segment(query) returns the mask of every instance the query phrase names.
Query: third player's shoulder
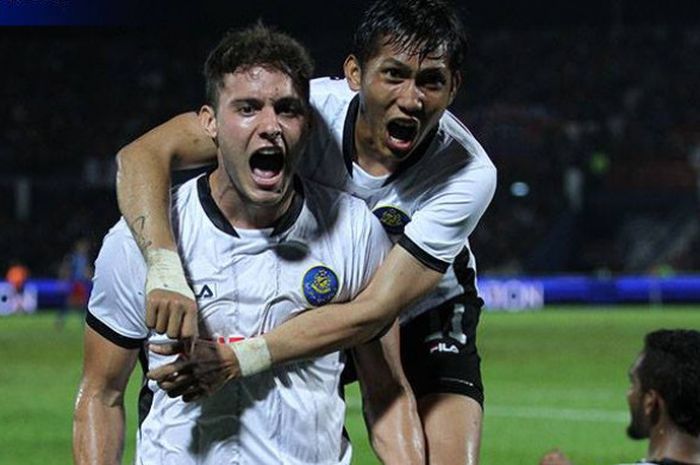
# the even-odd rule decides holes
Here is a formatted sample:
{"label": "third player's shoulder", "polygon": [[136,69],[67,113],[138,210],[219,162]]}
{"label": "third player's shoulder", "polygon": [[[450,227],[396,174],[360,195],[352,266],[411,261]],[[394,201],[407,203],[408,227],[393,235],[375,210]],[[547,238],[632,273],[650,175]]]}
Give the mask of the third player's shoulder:
{"label": "third player's shoulder", "polygon": [[344,78],[328,77],[314,78],[310,82],[310,99],[311,103],[316,110],[323,113],[337,111],[344,109],[356,94],[349,86],[347,82]]}

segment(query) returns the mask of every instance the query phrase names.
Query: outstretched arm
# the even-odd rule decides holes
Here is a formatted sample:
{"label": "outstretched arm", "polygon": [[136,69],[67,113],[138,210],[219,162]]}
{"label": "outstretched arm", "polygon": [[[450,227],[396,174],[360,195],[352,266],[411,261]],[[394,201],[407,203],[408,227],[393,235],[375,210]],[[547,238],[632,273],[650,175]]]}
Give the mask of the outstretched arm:
{"label": "outstretched arm", "polygon": [[148,327],[173,338],[179,337],[186,338],[197,336],[197,310],[193,295],[185,280],[170,222],[170,170],[214,162],[216,154],[216,146],[210,137],[204,132],[195,113],[187,113],[178,116],[152,130],[120,150],[118,154],[117,193],[120,210],[127,222],[148,265],[146,313],[146,323]]}
{"label": "outstretched arm", "polygon": [[128,380],[137,359],[138,351],[125,349],[115,345],[101,336],[89,327],[85,327],[84,344],[84,370],[76,402],[73,429],[73,449],[74,461],[77,465],[100,464],[117,465],[121,463],[124,439],[124,394]]}
{"label": "outstretched arm", "polygon": [[262,336],[267,344],[273,364],[285,363],[290,361],[322,355],[337,350],[348,348],[370,340],[395,320],[403,309],[433,289],[441,279],[442,274],[424,265],[400,245],[395,245],[368,285],[352,302],[328,305],[305,312],[277,327]]}
{"label": "outstretched arm", "polygon": [[426,459],[422,426],[413,393],[402,369],[400,357],[399,326],[396,321],[389,332],[380,339],[358,346],[352,351],[362,393],[364,415],[373,448],[383,464],[414,464],[423,465]]}

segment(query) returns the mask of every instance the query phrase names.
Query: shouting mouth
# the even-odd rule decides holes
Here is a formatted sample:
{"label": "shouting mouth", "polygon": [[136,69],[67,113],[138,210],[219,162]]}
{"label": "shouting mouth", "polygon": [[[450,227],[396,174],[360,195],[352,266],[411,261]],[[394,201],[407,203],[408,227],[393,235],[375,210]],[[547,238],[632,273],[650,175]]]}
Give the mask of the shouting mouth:
{"label": "shouting mouth", "polygon": [[409,119],[392,119],[387,125],[388,139],[387,145],[392,152],[406,153],[413,147],[418,131],[418,124],[415,120]]}
{"label": "shouting mouth", "polygon": [[254,152],[249,161],[253,179],[258,186],[262,188],[273,188],[277,186],[284,172],[284,155],[281,147],[264,147]]}

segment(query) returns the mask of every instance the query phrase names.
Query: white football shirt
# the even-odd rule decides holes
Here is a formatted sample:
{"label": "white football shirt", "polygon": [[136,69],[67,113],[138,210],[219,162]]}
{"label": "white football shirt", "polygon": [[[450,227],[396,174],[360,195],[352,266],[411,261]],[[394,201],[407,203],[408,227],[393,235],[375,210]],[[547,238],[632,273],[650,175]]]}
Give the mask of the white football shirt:
{"label": "white football shirt", "polygon": [[[234,229],[225,219],[211,197],[207,175],[181,185],[174,193],[173,215],[176,235],[188,278],[196,295],[203,326],[199,333],[224,342],[263,334],[305,309],[326,303],[350,300],[364,288],[391,245],[378,221],[361,201],[346,194],[308,182],[296,182],[297,200],[275,227],[264,230]],[[339,378],[344,365],[343,355],[337,352],[319,358],[277,367],[249,378],[232,381],[210,398],[189,404],[170,398],[151,380],[141,390],[136,463],[265,465],[272,464],[350,464],[350,446],[342,435],[345,406],[339,394]],[[123,218],[107,235],[97,259],[93,290],[89,304],[88,325],[121,347],[142,349],[145,341],[158,342],[165,338],[148,332],[144,320],[144,288],[146,266]],[[144,370],[175,359],[142,352]]]}
{"label": "white football shirt", "polygon": [[306,155],[302,160],[300,173],[315,181],[347,192],[364,200],[392,238],[427,266],[444,273],[444,277],[434,291],[402,314],[403,322],[464,292],[476,296],[476,261],[469,248],[468,238],[491,201],[496,188],[496,169],[484,150],[467,128],[448,112],[443,115],[434,133],[391,176],[375,177],[367,173],[354,161],[354,129],[360,100],[344,79],[320,78],[311,81],[311,102],[317,114],[316,127]]}

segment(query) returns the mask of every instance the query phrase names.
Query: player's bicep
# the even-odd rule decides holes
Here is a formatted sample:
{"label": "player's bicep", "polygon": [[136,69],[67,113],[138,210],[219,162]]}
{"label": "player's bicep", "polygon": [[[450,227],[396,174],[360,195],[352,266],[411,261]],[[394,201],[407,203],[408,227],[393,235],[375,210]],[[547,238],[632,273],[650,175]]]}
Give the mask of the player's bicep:
{"label": "player's bicep", "polygon": [[81,392],[90,393],[103,396],[113,396],[113,398],[103,398],[104,402],[112,404],[120,399],[125,389],[138,357],[138,350],[121,347],[104,337],[90,327],[86,325],[84,337],[84,350],[83,377],[81,385]]}

